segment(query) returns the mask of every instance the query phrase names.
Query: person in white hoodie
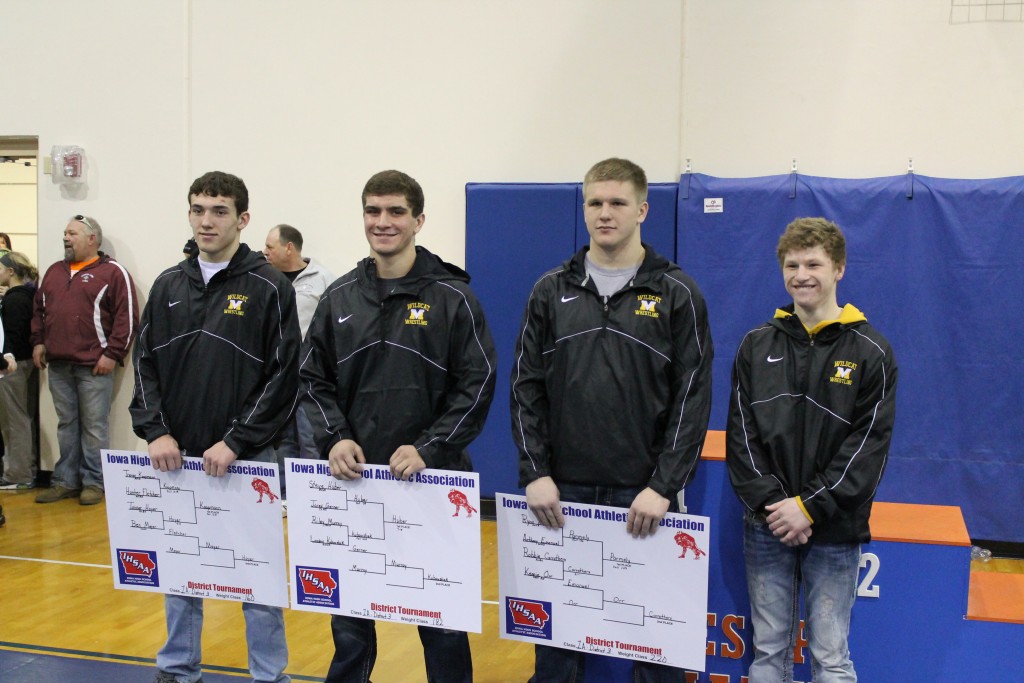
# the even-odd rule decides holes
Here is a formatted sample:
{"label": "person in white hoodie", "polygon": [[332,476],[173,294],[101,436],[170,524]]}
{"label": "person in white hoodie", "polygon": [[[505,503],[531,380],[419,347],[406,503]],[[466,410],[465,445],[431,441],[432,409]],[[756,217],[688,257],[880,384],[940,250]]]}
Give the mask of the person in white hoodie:
{"label": "person in white hoodie", "polygon": [[[304,338],[320,298],[327,287],[335,278],[333,274],[316,261],[302,256],[303,238],[299,230],[287,224],[280,224],[269,230],[263,252],[268,262],[290,280],[295,290],[300,330]],[[312,428],[301,407],[296,405],[295,416],[282,431],[277,453],[279,467],[283,473],[283,457],[320,458],[312,437]],[[282,494],[284,494],[284,478],[282,474]]]}

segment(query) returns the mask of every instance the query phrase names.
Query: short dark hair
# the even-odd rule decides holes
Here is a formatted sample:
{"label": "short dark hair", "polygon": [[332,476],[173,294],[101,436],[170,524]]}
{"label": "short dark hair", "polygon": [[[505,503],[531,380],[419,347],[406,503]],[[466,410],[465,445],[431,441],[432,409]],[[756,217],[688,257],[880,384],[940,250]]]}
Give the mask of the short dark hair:
{"label": "short dark hair", "polygon": [[599,162],[589,169],[585,176],[583,185],[584,193],[591,183],[609,181],[630,182],[634,186],[640,205],[647,200],[648,192],[648,182],[644,170],[638,165],[631,161],[620,158],[610,158]]}
{"label": "short dark hair", "polygon": [[375,174],[369,179],[364,187],[361,197],[361,203],[365,207],[367,196],[398,195],[404,196],[414,217],[418,217],[423,213],[424,203],[424,196],[422,188],[417,181],[405,173],[395,170],[386,170]]}
{"label": "short dark hair", "polygon": [[4,232],[0,232],[0,240],[2,240],[6,246],[2,248],[6,248],[9,252],[12,248],[10,236]]}
{"label": "short dark hair", "polygon": [[279,224],[273,228],[279,231],[279,244],[284,245],[290,243],[294,244],[297,250],[301,253],[303,245],[303,238],[301,233],[298,229],[286,224]]}
{"label": "short dark hair", "polygon": [[220,196],[233,199],[236,211],[240,215],[248,210],[248,192],[244,181],[235,175],[218,171],[211,171],[201,176],[194,181],[189,189],[188,200],[191,206],[192,196],[203,195],[214,197]]}
{"label": "short dark hair", "polygon": [[781,267],[784,263],[786,254],[792,251],[811,249],[821,246],[835,266],[844,266],[846,262],[846,245],[844,236],[838,225],[822,217],[802,217],[796,219],[789,224],[780,238],[777,247],[777,257]]}

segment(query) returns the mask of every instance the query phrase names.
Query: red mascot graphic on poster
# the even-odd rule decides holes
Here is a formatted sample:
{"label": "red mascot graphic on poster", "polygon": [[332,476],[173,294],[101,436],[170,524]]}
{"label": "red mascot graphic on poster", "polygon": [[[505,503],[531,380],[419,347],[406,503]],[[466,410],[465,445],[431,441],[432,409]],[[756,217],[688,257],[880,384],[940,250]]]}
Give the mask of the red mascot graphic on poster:
{"label": "red mascot graphic on poster", "polygon": [[674,537],[675,543],[681,547],[682,551],[680,558],[685,558],[688,550],[692,550],[694,560],[699,559],[699,557],[707,553],[698,547],[694,538],[690,535],[684,532],[679,532]]}
{"label": "red mascot graphic on poster", "polygon": [[271,503],[278,498],[271,490],[267,482],[261,479],[255,478],[251,483],[253,489],[260,494],[258,503],[262,503],[264,494],[270,496],[270,501]]}
{"label": "red mascot graphic on poster", "polygon": [[451,516],[459,516],[460,509],[466,509],[467,517],[471,517],[473,512],[477,512],[477,510],[470,505],[467,496],[463,493],[455,489],[451,489],[448,498],[451,503],[455,505],[455,513]]}

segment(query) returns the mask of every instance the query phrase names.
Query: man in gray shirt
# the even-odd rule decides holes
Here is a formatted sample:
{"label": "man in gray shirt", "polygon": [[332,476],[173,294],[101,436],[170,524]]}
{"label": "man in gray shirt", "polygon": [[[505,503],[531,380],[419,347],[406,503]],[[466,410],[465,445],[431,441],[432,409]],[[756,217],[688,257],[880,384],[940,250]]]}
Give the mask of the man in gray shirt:
{"label": "man in gray shirt", "polygon": [[[263,253],[269,263],[289,279],[295,290],[300,330],[304,338],[320,298],[327,287],[335,278],[331,272],[315,261],[302,255],[303,237],[299,230],[287,224],[279,224],[270,230],[267,236]],[[283,468],[283,457],[298,457],[316,459],[320,457],[312,437],[312,428],[301,406],[297,405],[294,417],[282,431],[279,445],[276,450],[279,466]],[[283,495],[285,477],[281,477]]]}

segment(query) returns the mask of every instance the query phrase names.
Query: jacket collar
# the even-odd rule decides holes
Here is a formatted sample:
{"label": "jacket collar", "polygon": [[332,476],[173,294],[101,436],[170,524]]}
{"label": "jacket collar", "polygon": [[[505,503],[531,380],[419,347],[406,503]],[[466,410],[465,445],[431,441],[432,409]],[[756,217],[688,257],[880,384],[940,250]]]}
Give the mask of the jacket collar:
{"label": "jacket collar", "polygon": [[797,338],[814,338],[826,340],[833,338],[844,330],[867,322],[866,316],[853,305],[848,303],[843,307],[838,318],[819,322],[813,329],[807,329],[795,313],[795,307],[792,303],[776,311],[771,324]]}
{"label": "jacket collar", "polygon": [[[264,264],[269,265],[261,253],[253,252],[247,244],[243,242],[233,255],[226,268],[212,278],[211,282],[225,278],[236,272],[248,272],[257,268]],[[205,286],[199,266],[199,252],[185,259],[182,263],[183,268],[189,276]]]}
{"label": "jacket collar", "polygon": [[[642,286],[654,289],[659,289],[660,277],[674,265],[659,254],[648,244],[642,242],[645,252],[644,258],[630,286]],[[568,260],[563,263],[563,269],[572,283],[582,285],[587,278],[585,258],[590,248],[587,244]]]}
{"label": "jacket collar", "polygon": [[[101,250],[97,252],[97,258],[81,269],[81,271],[87,270],[95,267],[98,265],[111,261],[113,259]],[[61,260],[65,268],[70,272],[71,261]]]}
{"label": "jacket collar", "polygon": [[[390,294],[415,294],[428,284],[441,280],[455,280],[468,283],[470,279],[468,273],[454,265],[444,261],[424,247],[416,246],[416,258],[410,272],[396,282]],[[372,257],[367,257],[360,261],[357,267],[357,277],[360,285],[371,289],[375,292],[379,281],[377,276],[376,263]]]}

